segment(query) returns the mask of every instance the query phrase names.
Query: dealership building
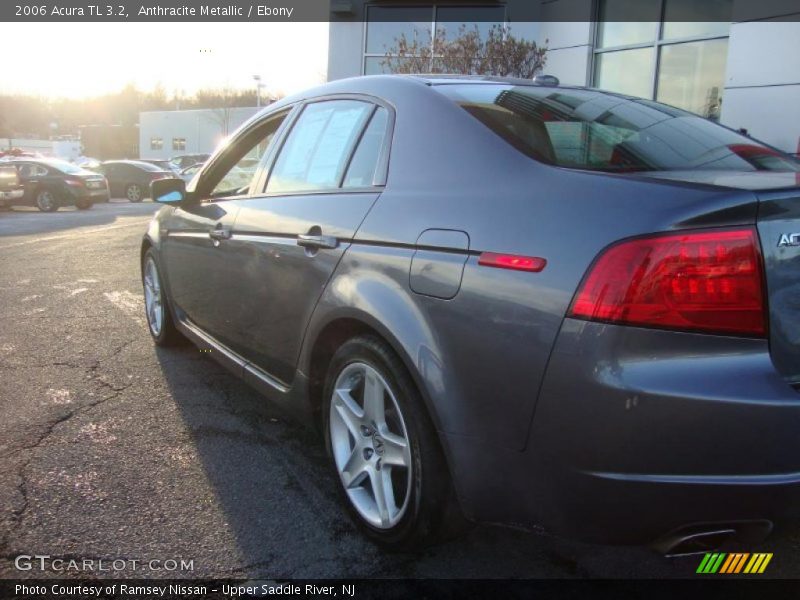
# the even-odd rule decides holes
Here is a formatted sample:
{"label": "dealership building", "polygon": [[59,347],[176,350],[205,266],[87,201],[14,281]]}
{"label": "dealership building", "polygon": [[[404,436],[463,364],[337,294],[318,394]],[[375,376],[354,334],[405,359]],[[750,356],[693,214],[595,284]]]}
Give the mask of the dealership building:
{"label": "dealership building", "polygon": [[[800,153],[800,4],[792,4],[797,12],[786,14],[787,2],[740,0],[531,0],[420,3],[372,0],[333,0],[329,39],[328,80],[387,72],[386,56],[392,54],[402,33],[408,39],[431,45],[431,31],[443,29],[449,38],[463,23],[484,33],[494,24],[508,25],[512,34],[547,46],[545,73],[558,77],[562,84],[595,87],[655,100],[700,114],[733,128],[740,129],[789,153]],[[688,14],[699,15],[696,21],[681,21]],[[752,13],[755,4],[760,12]]]}
{"label": "dealership building", "polygon": [[211,153],[221,141],[261,109],[257,107],[232,107],[228,108],[142,112],[139,116],[139,157],[145,159],[166,159],[182,154]]}

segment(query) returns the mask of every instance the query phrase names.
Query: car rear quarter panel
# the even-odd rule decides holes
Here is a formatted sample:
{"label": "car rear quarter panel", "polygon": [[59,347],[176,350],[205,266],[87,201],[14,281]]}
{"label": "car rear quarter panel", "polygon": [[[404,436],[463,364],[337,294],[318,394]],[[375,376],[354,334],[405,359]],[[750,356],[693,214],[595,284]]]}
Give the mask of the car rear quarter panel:
{"label": "car rear quarter panel", "polygon": [[[550,353],[569,303],[585,271],[602,248],[621,238],[677,228],[755,222],[755,202],[753,194],[571,171],[542,165],[526,158],[443,96],[423,85],[400,86],[394,83],[368,90],[394,104],[397,112],[387,187],[366,218],[322,299],[316,317],[325,321],[325,311],[353,305],[370,314],[395,335],[412,368],[417,371],[430,401],[434,421],[444,434],[468,437],[517,450],[524,449],[539,389]],[[463,231],[470,237],[469,250],[459,293],[449,301],[414,293],[409,286],[410,265],[420,233],[430,229]],[[540,273],[526,273],[478,266],[478,253],[486,251],[545,257],[548,266]],[[368,88],[381,78],[360,84]]]}

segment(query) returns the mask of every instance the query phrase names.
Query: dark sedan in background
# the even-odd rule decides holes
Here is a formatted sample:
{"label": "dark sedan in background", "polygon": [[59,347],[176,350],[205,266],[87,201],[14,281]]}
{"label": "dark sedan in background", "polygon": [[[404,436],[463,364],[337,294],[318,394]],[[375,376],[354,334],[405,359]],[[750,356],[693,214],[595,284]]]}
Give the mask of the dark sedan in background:
{"label": "dark sedan in background", "polygon": [[[380,76],[339,81],[275,103],[241,128],[187,186],[182,180],[154,181],[154,199],[167,204],[153,219],[140,250],[149,331],[159,345],[186,336],[279,405],[320,424],[344,504],[365,534],[390,547],[408,547],[452,534],[467,520],[523,525],[540,524],[557,533],[603,542],[654,543],[669,553],[714,546],[727,539],[756,540],[800,508],[800,163],[756,141],[692,114],[653,102],[589,89],[502,79]],[[260,161],[248,183],[229,175],[256,155]]]}
{"label": "dark sedan in background", "polygon": [[6,200],[5,205],[35,206],[44,212],[52,212],[63,206],[75,206],[79,209],[89,209],[94,203],[107,201],[109,197],[107,183],[104,177],[95,172],[89,171],[62,160],[41,158],[22,158],[0,161],[0,166],[11,165],[17,170],[18,178],[25,190],[21,198]]}
{"label": "dark sedan in background", "polygon": [[98,169],[107,179],[112,197],[125,197],[131,202],[139,202],[150,196],[150,183],[159,179],[176,177],[175,173],[170,170],[159,167],[148,162],[131,160],[113,160],[104,162]]}

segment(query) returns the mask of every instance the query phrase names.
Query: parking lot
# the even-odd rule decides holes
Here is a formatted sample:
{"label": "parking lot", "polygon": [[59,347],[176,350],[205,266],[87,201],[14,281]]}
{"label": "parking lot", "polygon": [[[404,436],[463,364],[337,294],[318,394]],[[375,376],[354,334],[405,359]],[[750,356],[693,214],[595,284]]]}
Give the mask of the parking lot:
{"label": "parking lot", "polygon": [[[692,577],[700,558],[666,559],[642,548],[611,548],[566,542],[540,532],[524,532],[485,526],[475,528],[465,538],[413,555],[385,554],[358,535],[339,506],[321,442],[314,433],[286,421],[268,403],[191,346],[166,351],[153,347],[144,319],[137,250],[147,222],[157,207],[150,203],[111,202],[86,211],[66,209],[48,215],[32,210],[0,211],[0,375],[3,384],[0,399],[0,577],[71,575],[75,574],[16,570],[13,559],[21,554],[126,562],[116,575],[150,577],[522,577]],[[799,536],[785,530],[758,547],[743,551],[775,552],[767,576],[797,576]],[[192,569],[174,572],[159,568],[166,560],[192,561]]]}

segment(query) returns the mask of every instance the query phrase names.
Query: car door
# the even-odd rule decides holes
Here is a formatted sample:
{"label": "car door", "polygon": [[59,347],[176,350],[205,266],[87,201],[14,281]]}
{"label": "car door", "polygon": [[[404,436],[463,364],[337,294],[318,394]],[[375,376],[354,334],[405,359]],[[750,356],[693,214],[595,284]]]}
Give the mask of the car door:
{"label": "car door", "polygon": [[111,163],[102,165],[102,171],[108,182],[110,197],[115,198],[120,197],[122,193],[121,185],[119,175],[119,165],[115,163]]}
{"label": "car door", "polygon": [[24,199],[26,203],[31,203],[35,202],[37,191],[41,185],[50,183],[49,171],[44,167],[36,163],[27,162],[17,163],[18,172],[20,180],[24,186]]}
{"label": "car door", "polygon": [[390,108],[363,99],[347,98],[309,102],[303,107],[282,140],[280,149],[270,162],[268,176],[263,193],[243,201],[235,223],[232,239],[223,243],[231,246],[236,259],[232,261],[237,298],[236,311],[230,315],[234,320],[232,348],[252,364],[247,368],[287,386],[292,382],[305,329],[318,299],[360,224],[378,197],[385,181],[392,114]]}
{"label": "car door", "polygon": [[213,159],[188,189],[193,201],[174,209],[167,220],[167,231],[163,239],[163,253],[171,298],[180,318],[198,327],[225,345],[230,345],[234,326],[232,315],[236,314],[239,302],[236,277],[233,265],[237,258],[234,247],[229,243],[234,222],[242,201],[250,196],[253,185],[261,172],[257,168],[249,182],[242,181],[237,166],[239,161],[255,158],[265,159],[268,147],[287,115],[283,113],[257,123],[237,135],[220,154]]}

